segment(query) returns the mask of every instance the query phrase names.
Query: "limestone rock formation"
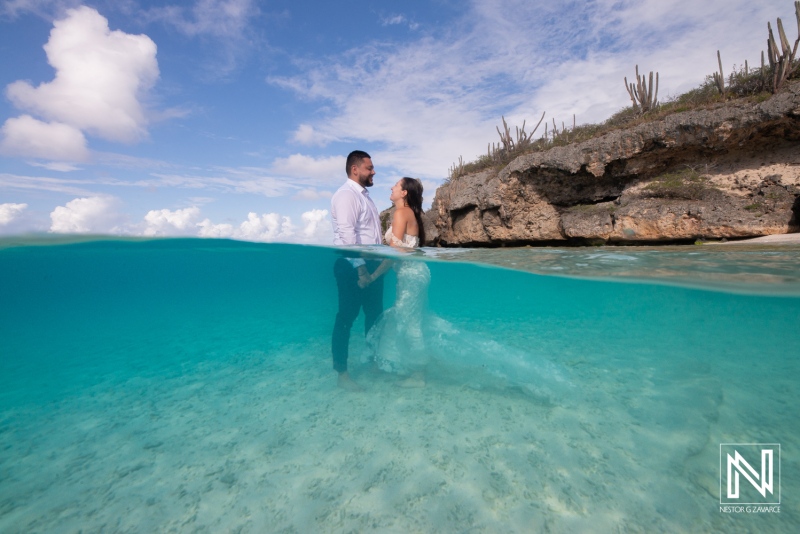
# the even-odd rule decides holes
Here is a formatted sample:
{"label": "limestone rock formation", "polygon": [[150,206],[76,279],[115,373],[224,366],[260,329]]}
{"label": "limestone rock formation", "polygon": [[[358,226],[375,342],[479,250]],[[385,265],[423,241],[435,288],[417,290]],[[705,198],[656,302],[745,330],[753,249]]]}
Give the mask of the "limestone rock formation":
{"label": "limestone rock formation", "polygon": [[438,189],[431,209],[426,214],[427,243],[445,246],[496,246],[547,242],[603,243],[670,242],[712,238],[742,238],[800,231],[800,82],[795,82],[779,94],[761,103],[730,102],[705,109],[674,113],[663,119],[612,132],[585,142],[518,157],[503,169],[489,169],[455,179]]}

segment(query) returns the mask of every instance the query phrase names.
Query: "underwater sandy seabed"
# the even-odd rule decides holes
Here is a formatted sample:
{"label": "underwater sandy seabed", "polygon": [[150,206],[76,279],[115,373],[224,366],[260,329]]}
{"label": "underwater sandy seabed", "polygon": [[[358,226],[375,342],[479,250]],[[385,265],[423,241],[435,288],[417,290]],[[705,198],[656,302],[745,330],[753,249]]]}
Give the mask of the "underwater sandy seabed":
{"label": "underwater sandy seabed", "polygon": [[[752,273],[780,282],[785,298],[557,278],[432,262],[431,308],[461,330],[452,339],[497,341],[501,353],[487,368],[454,366],[442,360],[430,369],[427,388],[402,389],[396,375],[372,373],[359,359],[366,351],[361,320],[353,327],[350,362],[354,377],[367,391],[355,395],[337,388],[330,360],[330,330],[336,306],[331,253],[314,249],[184,241],[129,245],[116,243],[6,252],[0,269],[20,284],[0,286],[0,295],[20,309],[0,309],[0,533],[136,532],[398,532],[592,532],[800,532],[800,419],[798,401],[800,302],[795,254],[770,251],[740,256],[733,276],[754,280]],[[780,514],[720,513],[720,443],[776,443],[781,443]],[[731,271],[730,252],[713,252],[698,263],[693,251],[633,252],[578,250],[504,254],[503,260],[553,267],[575,265],[572,274],[629,272],[633,279],[662,265],[671,266],[664,279],[704,270],[711,279]],[[506,363],[522,350],[535,362],[548,361],[569,380],[567,386],[542,396],[492,375],[490,365]],[[546,392],[553,376],[541,376]],[[622,264],[643,263],[635,272]]]}
{"label": "underwater sandy seabed", "polygon": [[[798,528],[797,430],[796,406],[784,398],[796,388],[797,369],[788,369],[783,383],[771,382],[769,391],[729,386],[700,363],[655,368],[645,355],[625,355],[625,360],[642,366],[598,366],[587,355],[570,354],[566,360],[575,397],[556,404],[512,388],[471,386],[469,377],[434,370],[425,389],[399,389],[394,375],[374,374],[361,365],[353,374],[367,390],[357,395],[338,389],[327,357],[328,339],[317,339],[305,344],[220,358],[216,354],[189,364],[170,364],[138,374],[120,373],[44,406],[33,403],[5,409],[0,417],[0,532],[703,532],[795,532]],[[755,421],[782,436],[784,503],[780,514],[748,515],[719,513],[719,444],[730,432],[740,441],[746,437],[748,424]],[[758,379],[759,367],[751,361],[729,371]],[[174,339],[172,351],[192,341]],[[354,355],[364,342],[354,335]]]}

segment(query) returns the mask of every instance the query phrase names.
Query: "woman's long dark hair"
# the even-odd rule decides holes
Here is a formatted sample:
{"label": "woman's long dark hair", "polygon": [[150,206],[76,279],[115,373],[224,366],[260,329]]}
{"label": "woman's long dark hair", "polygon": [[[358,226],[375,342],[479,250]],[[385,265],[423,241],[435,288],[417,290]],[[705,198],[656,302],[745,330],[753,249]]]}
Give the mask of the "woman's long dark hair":
{"label": "woman's long dark hair", "polygon": [[425,232],[422,219],[423,187],[420,180],[404,176],[401,180],[401,189],[407,192],[406,201],[407,205],[411,208],[415,215],[419,230],[419,240],[420,246],[424,246],[425,240]]}

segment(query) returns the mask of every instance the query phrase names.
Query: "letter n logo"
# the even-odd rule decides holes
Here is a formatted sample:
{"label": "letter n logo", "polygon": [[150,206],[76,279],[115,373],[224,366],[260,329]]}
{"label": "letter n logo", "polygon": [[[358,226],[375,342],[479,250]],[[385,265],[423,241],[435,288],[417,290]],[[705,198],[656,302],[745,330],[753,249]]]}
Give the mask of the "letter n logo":
{"label": "letter n logo", "polygon": [[[780,444],[720,444],[720,504],[780,504]],[[778,470],[775,476],[775,470],[776,465]]]}

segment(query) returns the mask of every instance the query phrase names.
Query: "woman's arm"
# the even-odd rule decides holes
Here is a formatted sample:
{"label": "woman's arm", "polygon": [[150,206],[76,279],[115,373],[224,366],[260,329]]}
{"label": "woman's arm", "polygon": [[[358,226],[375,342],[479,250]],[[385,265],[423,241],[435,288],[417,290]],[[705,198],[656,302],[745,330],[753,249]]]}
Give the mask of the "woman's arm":
{"label": "woman's arm", "polygon": [[[408,215],[406,212],[411,210],[397,209],[394,213],[392,221],[392,238],[388,244],[393,247],[402,250],[408,249],[402,245],[404,236],[408,225]],[[376,280],[392,267],[394,261],[385,259],[372,274],[365,278],[359,280],[359,286],[363,288]],[[400,243],[396,244],[395,240]]]}
{"label": "woman's arm", "polygon": [[366,277],[362,283],[362,279],[359,279],[359,287],[363,288],[375,281],[387,271],[390,269],[394,262],[391,260],[386,259],[382,261],[382,262],[374,272]]}

